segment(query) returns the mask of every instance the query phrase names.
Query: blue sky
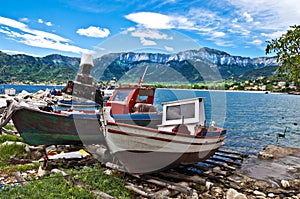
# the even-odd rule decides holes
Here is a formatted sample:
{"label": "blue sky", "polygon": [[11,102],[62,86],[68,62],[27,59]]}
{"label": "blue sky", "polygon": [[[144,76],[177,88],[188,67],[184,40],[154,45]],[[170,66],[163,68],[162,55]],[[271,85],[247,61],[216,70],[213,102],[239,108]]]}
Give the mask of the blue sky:
{"label": "blue sky", "polygon": [[113,1],[105,0],[35,0],[19,1],[13,0],[9,1],[0,0],[1,4],[0,11],[0,51],[11,54],[26,54],[36,56],[45,56],[51,54],[60,54],[68,56],[79,57],[84,53],[90,53],[96,56],[112,52],[126,52],[130,51],[137,52],[153,52],[174,53],[190,49],[198,49],[202,47],[208,47],[224,51],[232,55],[248,57],[258,57],[265,56],[266,40],[277,38],[286,32],[291,25],[300,24],[300,5],[299,0],[177,0],[151,0],[145,1],[129,0],[117,0]]}

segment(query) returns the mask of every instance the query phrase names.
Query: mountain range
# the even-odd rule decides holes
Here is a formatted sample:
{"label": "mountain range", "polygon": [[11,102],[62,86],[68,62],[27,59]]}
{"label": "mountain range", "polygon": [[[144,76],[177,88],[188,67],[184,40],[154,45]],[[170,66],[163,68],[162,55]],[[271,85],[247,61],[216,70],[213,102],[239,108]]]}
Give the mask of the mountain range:
{"label": "mountain range", "polygon": [[[153,83],[195,83],[205,81],[214,81],[224,79],[234,79],[240,81],[250,79],[254,79],[260,76],[272,76],[274,73],[278,64],[275,57],[265,57],[253,58],[237,56],[233,56],[225,52],[205,47],[197,50],[190,50],[181,52],[174,54],[148,53],[136,53],[132,52],[116,53],[112,53],[94,58],[94,67],[90,73],[96,80],[107,81],[114,77],[123,82],[137,82],[140,76],[144,75],[144,82]],[[69,57],[55,54],[42,57],[35,57],[21,54],[17,55],[10,55],[0,51],[0,81],[5,82],[17,81],[20,82],[28,81],[33,82],[65,82],[71,79],[75,79],[76,74],[80,71],[80,58],[74,57]]]}

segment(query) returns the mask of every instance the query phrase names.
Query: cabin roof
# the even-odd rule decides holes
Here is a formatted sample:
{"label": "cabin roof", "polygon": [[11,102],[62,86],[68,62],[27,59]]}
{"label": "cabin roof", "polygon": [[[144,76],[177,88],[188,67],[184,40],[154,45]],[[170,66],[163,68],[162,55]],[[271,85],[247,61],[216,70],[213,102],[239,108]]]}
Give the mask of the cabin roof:
{"label": "cabin roof", "polygon": [[177,103],[182,103],[195,101],[201,99],[205,100],[204,99],[206,98],[202,97],[198,97],[194,98],[191,98],[178,100],[174,101],[166,102],[162,102],[163,105],[165,105]]}

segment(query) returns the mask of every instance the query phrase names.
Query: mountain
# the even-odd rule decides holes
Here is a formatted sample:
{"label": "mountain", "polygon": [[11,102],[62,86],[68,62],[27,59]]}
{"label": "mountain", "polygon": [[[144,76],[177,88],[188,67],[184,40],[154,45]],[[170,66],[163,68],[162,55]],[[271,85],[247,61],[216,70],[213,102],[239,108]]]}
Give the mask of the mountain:
{"label": "mountain", "polygon": [[94,77],[102,77],[103,80],[108,80],[115,76],[118,79],[125,79],[129,81],[136,81],[148,65],[147,73],[144,78],[146,82],[186,82],[193,83],[201,81],[208,81],[232,78],[238,80],[245,80],[249,78],[256,78],[260,76],[271,76],[274,72],[278,64],[277,64],[275,56],[270,58],[266,57],[253,58],[237,56],[232,56],[225,52],[207,48],[202,48],[198,50],[190,50],[174,54],[146,53],[135,53],[131,52],[125,53],[114,53],[108,54],[94,60],[95,67],[92,73]]}
{"label": "mountain", "polygon": [[[225,52],[208,48],[202,48],[198,50],[190,50],[181,52],[174,54],[148,53],[135,53],[131,52],[117,53],[110,53],[94,59],[94,67],[90,73],[98,80],[107,81],[114,77],[120,80],[128,82],[137,82],[140,76],[147,70],[144,77],[144,82],[159,83],[194,83],[202,81],[209,81],[232,78],[238,80],[244,80],[258,77],[259,76],[269,76],[273,74],[277,65],[275,57],[268,58],[268,57],[253,58],[237,56],[233,56]],[[26,55],[9,55],[0,51],[0,81],[5,82],[15,81],[50,82],[65,82],[70,79],[74,79],[79,70],[80,58],[63,56],[55,54],[42,57],[34,57]]]}
{"label": "mountain", "polygon": [[4,53],[0,51],[0,82],[14,82],[12,81],[24,82],[28,81],[29,82],[64,82],[68,79],[74,79],[79,67],[80,58],[76,58],[59,55],[55,54],[42,57],[35,57],[21,54],[13,55],[9,55]]}

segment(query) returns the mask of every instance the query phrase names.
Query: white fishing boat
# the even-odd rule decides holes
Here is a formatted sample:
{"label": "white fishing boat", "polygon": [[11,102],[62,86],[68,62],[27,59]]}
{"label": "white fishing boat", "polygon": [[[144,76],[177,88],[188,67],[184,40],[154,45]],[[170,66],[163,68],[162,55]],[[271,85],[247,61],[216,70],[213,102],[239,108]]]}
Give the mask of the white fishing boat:
{"label": "white fishing boat", "polygon": [[163,107],[162,120],[161,124],[154,127],[147,127],[124,123],[116,122],[111,116],[110,112],[111,107],[104,107],[102,114],[102,129],[108,146],[111,152],[120,162],[124,167],[127,172],[139,174],[150,173],[177,166],[181,164],[193,164],[207,159],[213,155],[217,149],[223,145],[223,141],[226,135],[226,130],[215,126],[206,126],[206,122],[204,108],[204,100],[202,97],[171,102],[163,103]]}

